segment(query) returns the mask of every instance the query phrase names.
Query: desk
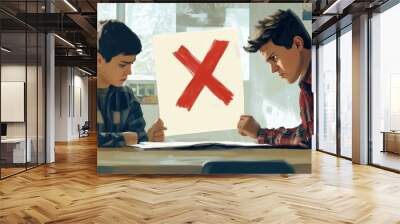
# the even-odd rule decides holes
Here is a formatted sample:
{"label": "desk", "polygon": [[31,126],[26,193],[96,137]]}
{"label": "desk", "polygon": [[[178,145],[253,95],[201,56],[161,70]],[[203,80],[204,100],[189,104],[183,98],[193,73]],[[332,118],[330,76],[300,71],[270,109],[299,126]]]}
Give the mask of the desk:
{"label": "desk", "polygon": [[385,131],[380,133],[383,133],[383,152],[390,152],[400,154],[400,131]]}
{"label": "desk", "polygon": [[200,174],[204,164],[211,161],[265,161],[282,160],[293,167],[296,173],[311,173],[311,150],[299,149],[272,148],[264,149],[232,149],[182,150],[155,150],[145,151],[129,147],[122,148],[98,148],[97,155],[98,174],[132,174],[136,175],[141,174]]}
{"label": "desk", "polygon": [[31,162],[31,140],[29,137],[27,140],[28,144],[27,145],[26,155],[25,152],[25,138],[8,138],[4,139],[1,139],[1,150],[2,158],[6,160],[6,163],[25,163],[25,160],[27,156],[27,162]]}

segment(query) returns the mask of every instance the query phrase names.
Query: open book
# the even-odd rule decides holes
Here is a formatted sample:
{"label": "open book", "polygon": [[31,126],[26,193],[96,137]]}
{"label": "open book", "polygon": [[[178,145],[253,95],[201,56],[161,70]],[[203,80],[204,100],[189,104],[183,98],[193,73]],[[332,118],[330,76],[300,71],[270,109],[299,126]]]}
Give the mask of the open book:
{"label": "open book", "polygon": [[243,142],[221,141],[200,141],[198,142],[142,142],[139,144],[130,145],[128,146],[144,149],[150,150],[151,149],[195,149],[216,148],[269,148],[272,146],[268,144],[260,144],[248,142]]}

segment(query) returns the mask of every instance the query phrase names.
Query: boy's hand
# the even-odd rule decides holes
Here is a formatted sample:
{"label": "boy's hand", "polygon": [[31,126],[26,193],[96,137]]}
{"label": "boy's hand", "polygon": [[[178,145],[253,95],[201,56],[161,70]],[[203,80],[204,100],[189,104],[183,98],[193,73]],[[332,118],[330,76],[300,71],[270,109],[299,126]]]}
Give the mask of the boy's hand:
{"label": "boy's hand", "polygon": [[248,136],[253,138],[257,138],[257,132],[259,131],[260,127],[260,126],[257,122],[252,116],[248,115],[242,115],[240,118],[240,119],[237,126],[239,134],[240,134],[243,136]]}
{"label": "boy's hand", "polygon": [[123,132],[122,134],[124,138],[126,146],[127,145],[137,144],[138,140],[138,137],[136,132]]}
{"label": "boy's hand", "polygon": [[165,130],[168,128],[164,127],[164,125],[163,121],[159,118],[152,126],[153,127],[149,128],[148,133],[147,131],[149,141],[154,142],[161,142],[165,140],[164,130]]}

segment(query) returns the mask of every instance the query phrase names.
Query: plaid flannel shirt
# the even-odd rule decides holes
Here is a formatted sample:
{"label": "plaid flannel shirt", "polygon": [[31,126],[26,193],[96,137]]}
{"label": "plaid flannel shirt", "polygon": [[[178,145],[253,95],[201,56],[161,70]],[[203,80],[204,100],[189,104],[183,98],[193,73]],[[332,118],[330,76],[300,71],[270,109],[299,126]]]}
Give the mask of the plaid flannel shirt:
{"label": "plaid flannel shirt", "polygon": [[302,146],[300,147],[311,148],[312,137],[313,131],[313,95],[311,85],[311,65],[310,65],[307,72],[299,84],[300,88],[300,94],[299,99],[300,109],[301,123],[299,126],[292,128],[286,128],[282,127],[275,129],[260,129],[257,135],[258,143],[265,143],[273,145]]}
{"label": "plaid flannel shirt", "polygon": [[138,136],[138,142],[147,141],[147,135],[144,129],[146,124],[144,119],[140,104],[134,95],[133,91],[128,87],[118,87],[110,86],[105,96],[99,94],[99,89],[97,90],[98,94],[97,101],[97,141],[99,147],[121,147],[126,145],[122,134],[124,132],[136,132]]}

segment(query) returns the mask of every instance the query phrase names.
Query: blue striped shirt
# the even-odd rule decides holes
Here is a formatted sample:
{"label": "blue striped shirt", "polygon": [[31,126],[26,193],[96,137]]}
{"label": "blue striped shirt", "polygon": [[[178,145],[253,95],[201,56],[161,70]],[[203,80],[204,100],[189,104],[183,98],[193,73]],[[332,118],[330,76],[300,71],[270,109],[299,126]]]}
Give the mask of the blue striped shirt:
{"label": "blue striped shirt", "polygon": [[138,142],[147,141],[147,135],[144,129],[146,124],[143,115],[140,104],[134,95],[133,91],[128,86],[118,87],[110,86],[109,88],[103,89],[97,88],[97,142],[99,147],[122,147],[126,145],[122,133],[125,132],[136,132],[138,137]]}

